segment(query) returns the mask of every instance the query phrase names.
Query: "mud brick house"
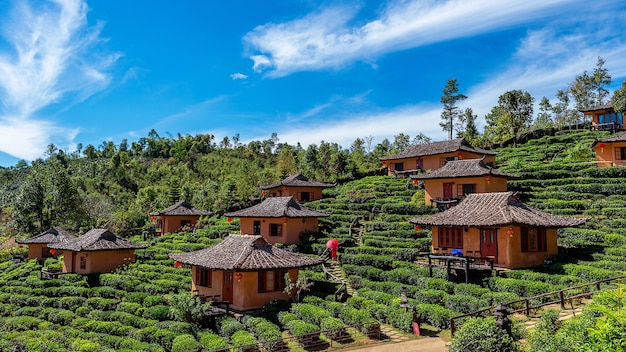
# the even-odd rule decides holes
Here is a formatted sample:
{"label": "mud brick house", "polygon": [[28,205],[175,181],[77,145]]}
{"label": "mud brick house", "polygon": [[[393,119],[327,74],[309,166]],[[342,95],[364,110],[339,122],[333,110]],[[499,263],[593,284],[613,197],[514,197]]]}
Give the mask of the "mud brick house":
{"label": "mud brick house", "polygon": [[320,212],[299,204],[290,196],[288,197],[268,197],[258,204],[238,211],[224,213],[224,216],[240,218],[240,234],[260,235],[270,243],[295,244],[300,243],[300,235],[305,232],[319,232],[318,217],[328,217],[329,214]]}
{"label": "mud brick house", "polygon": [[212,247],[196,251],[184,253],[169,253],[170,258],[180,263],[190,265],[192,269],[192,280],[191,291],[202,297],[207,297],[217,301],[225,301],[230,302],[230,309],[241,311],[259,308],[273,300],[288,300],[289,294],[283,291],[286,287],[285,276],[287,272],[291,281],[296,282],[300,269],[321,264],[324,260],[318,257],[310,257],[274,247],[261,236],[257,235],[241,235],[231,234],[218,244]]}
{"label": "mud brick house", "polygon": [[591,147],[595,153],[596,162],[598,167],[618,166],[622,166],[626,165],[626,132],[624,132],[610,137],[597,140],[592,143]]}
{"label": "mud brick house", "polygon": [[441,208],[447,208],[458,203],[462,199],[469,194],[476,193],[499,192],[507,191],[507,185],[508,179],[519,178],[519,176],[501,172],[484,163],[483,158],[479,159],[473,159],[450,161],[443,167],[434,171],[410,176],[415,180],[424,181],[425,201],[426,205],[435,205]]}
{"label": "mud brick house", "polygon": [[520,268],[540,265],[549,257],[558,254],[557,239],[557,228],[577,226],[584,223],[589,219],[565,217],[550,214],[524,204],[511,192],[496,192],[492,193],[478,193],[470,194],[456,206],[431,216],[410,218],[409,222],[421,226],[432,226],[432,254],[457,254],[469,257],[490,258],[496,266],[510,268]]}
{"label": "mud brick house", "polygon": [[195,207],[185,200],[182,200],[169,207],[160,211],[150,213],[153,219],[157,221],[157,227],[160,228],[160,234],[162,235],[166,233],[177,232],[187,227],[190,228],[194,228],[201,216],[207,216],[212,214],[207,211],[199,209]]}
{"label": "mud brick house", "polygon": [[48,245],[50,248],[64,251],[62,272],[82,274],[110,272],[123,265],[134,262],[136,258],[134,251],[137,249],[147,248],[147,245],[134,243],[118,236],[106,229],[93,229],[71,241],[60,242]]}
{"label": "mud brick house", "polygon": [[592,129],[599,130],[609,130],[614,132],[626,130],[626,126],[624,123],[623,117],[621,112],[615,112],[610,101],[602,105],[585,110],[580,110],[584,115],[586,120],[591,119]]}
{"label": "mud brick house", "polygon": [[44,232],[23,240],[18,240],[17,243],[21,245],[28,245],[28,259],[37,259],[41,261],[51,257],[55,257],[64,253],[60,250],[53,250],[47,245],[52,244],[61,243],[74,240],[78,237],[60,227],[53,227]]}
{"label": "mud brick house", "polygon": [[389,176],[406,177],[428,170],[435,170],[444,166],[447,162],[458,160],[484,158],[484,163],[493,166],[495,163],[495,157],[497,153],[478,148],[473,147],[469,142],[462,138],[415,145],[410,145],[400,153],[380,159],[382,163],[387,165]]}
{"label": "mud brick house", "polygon": [[309,180],[307,177],[300,174],[296,174],[288,177],[275,184],[260,187],[263,194],[272,197],[294,197],[295,200],[302,203],[321,199],[323,189],[328,188],[332,188],[336,184],[318,182]]}

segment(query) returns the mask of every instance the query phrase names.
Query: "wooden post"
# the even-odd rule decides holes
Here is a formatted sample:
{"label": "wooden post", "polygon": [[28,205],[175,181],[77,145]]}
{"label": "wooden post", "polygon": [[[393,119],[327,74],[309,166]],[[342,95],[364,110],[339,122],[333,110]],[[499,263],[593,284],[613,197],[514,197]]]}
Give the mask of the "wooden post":
{"label": "wooden post", "polygon": [[563,290],[559,290],[559,294],[560,300],[561,309],[565,309],[564,295]]}
{"label": "wooden post", "polygon": [[465,258],[465,283],[469,283],[469,258]]}
{"label": "wooden post", "polygon": [[448,259],[446,259],[447,271],[447,280],[450,281],[451,267],[451,261]]}
{"label": "wooden post", "polygon": [[432,259],[430,255],[428,255],[429,272],[429,277],[432,277],[433,276],[432,269]]}
{"label": "wooden post", "polygon": [[530,310],[529,303],[529,299],[525,299],[524,302],[525,300],[525,307],[526,315],[529,316],[530,316]]}

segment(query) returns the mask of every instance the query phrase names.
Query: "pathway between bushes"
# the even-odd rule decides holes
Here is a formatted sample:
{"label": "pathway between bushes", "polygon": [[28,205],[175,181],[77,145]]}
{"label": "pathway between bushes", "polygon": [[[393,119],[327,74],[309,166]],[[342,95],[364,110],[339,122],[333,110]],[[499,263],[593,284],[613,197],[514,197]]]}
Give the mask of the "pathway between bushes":
{"label": "pathway between bushes", "polygon": [[445,341],[438,337],[413,337],[410,335],[404,334],[390,326],[385,324],[381,324],[381,332],[385,340],[382,342],[364,346],[355,346],[357,347],[347,349],[348,351],[371,352],[384,352],[388,351],[399,352],[448,352],[448,347]]}

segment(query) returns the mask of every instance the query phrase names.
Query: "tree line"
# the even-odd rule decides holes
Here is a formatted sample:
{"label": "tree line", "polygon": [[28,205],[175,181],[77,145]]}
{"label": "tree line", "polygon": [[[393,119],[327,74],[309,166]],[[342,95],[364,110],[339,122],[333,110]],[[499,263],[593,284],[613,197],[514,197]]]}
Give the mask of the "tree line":
{"label": "tree line", "polygon": [[[475,145],[486,147],[494,145],[510,139],[516,140],[523,133],[533,130],[563,127],[588,123],[581,112],[605,104],[610,97],[607,87],[613,82],[608,70],[604,67],[605,61],[602,57],[598,57],[595,68],[590,72],[585,71],[579,75],[563,89],[558,90],[555,95],[555,102],[544,96],[538,103],[539,113],[534,118],[534,105],[535,99],[526,91],[517,89],[505,92],[498,98],[498,102],[485,117],[485,126],[482,135],[475,126],[477,117],[471,108],[462,109],[456,105],[467,97],[459,92],[457,80],[453,78],[448,80],[440,100],[443,106],[440,127],[447,132],[450,139],[455,131],[457,137],[463,137]],[[626,112],[626,80],[620,88],[615,91],[612,97],[614,109],[619,112]]]}

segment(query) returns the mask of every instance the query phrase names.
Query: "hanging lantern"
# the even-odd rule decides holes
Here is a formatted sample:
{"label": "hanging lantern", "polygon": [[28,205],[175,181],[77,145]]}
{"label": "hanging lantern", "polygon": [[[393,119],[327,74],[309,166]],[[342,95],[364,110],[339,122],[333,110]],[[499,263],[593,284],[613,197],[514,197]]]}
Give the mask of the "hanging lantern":
{"label": "hanging lantern", "polygon": [[457,154],[458,158],[461,159],[462,155],[463,154],[459,151]]}
{"label": "hanging lantern", "polygon": [[152,221],[155,221],[156,220],[156,216],[152,215],[151,218]]}
{"label": "hanging lantern", "polygon": [[267,194],[268,193],[264,190],[261,192],[262,196],[266,196]]}
{"label": "hanging lantern", "polygon": [[182,267],[183,264],[181,262],[177,261],[176,261],[174,265],[175,265],[176,268],[178,268]]}
{"label": "hanging lantern", "polygon": [[414,229],[415,229],[416,232],[418,232],[422,230],[422,227],[419,225],[415,225]]}
{"label": "hanging lantern", "polygon": [[50,253],[53,255],[55,255],[57,251],[56,249],[50,249]]}
{"label": "hanging lantern", "polygon": [[511,227],[510,226],[507,230],[507,234],[511,237],[513,237],[513,236],[515,233],[514,229]]}
{"label": "hanging lantern", "polygon": [[282,219],[282,223],[285,224],[287,223],[287,217],[283,217]]}
{"label": "hanging lantern", "polygon": [[242,273],[237,272],[237,273],[234,274],[234,278],[238,281],[236,282],[240,282],[242,278]]}
{"label": "hanging lantern", "polygon": [[486,182],[489,184],[491,180],[491,176],[489,175],[488,174],[485,178]]}
{"label": "hanging lantern", "polygon": [[419,181],[416,179],[414,179],[413,182],[414,185],[418,185]]}
{"label": "hanging lantern", "polygon": [[232,222],[232,218],[230,217],[228,217],[227,220],[228,223],[231,223]]}
{"label": "hanging lantern", "polygon": [[383,160],[382,163],[382,165],[386,165],[387,162],[385,161],[387,160]]}
{"label": "hanging lantern", "polygon": [[601,148],[601,152],[605,151],[604,150],[605,145],[606,147],[605,143],[600,143],[599,146]]}
{"label": "hanging lantern", "polygon": [[19,245],[20,250],[21,249],[25,247],[23,245]]}

